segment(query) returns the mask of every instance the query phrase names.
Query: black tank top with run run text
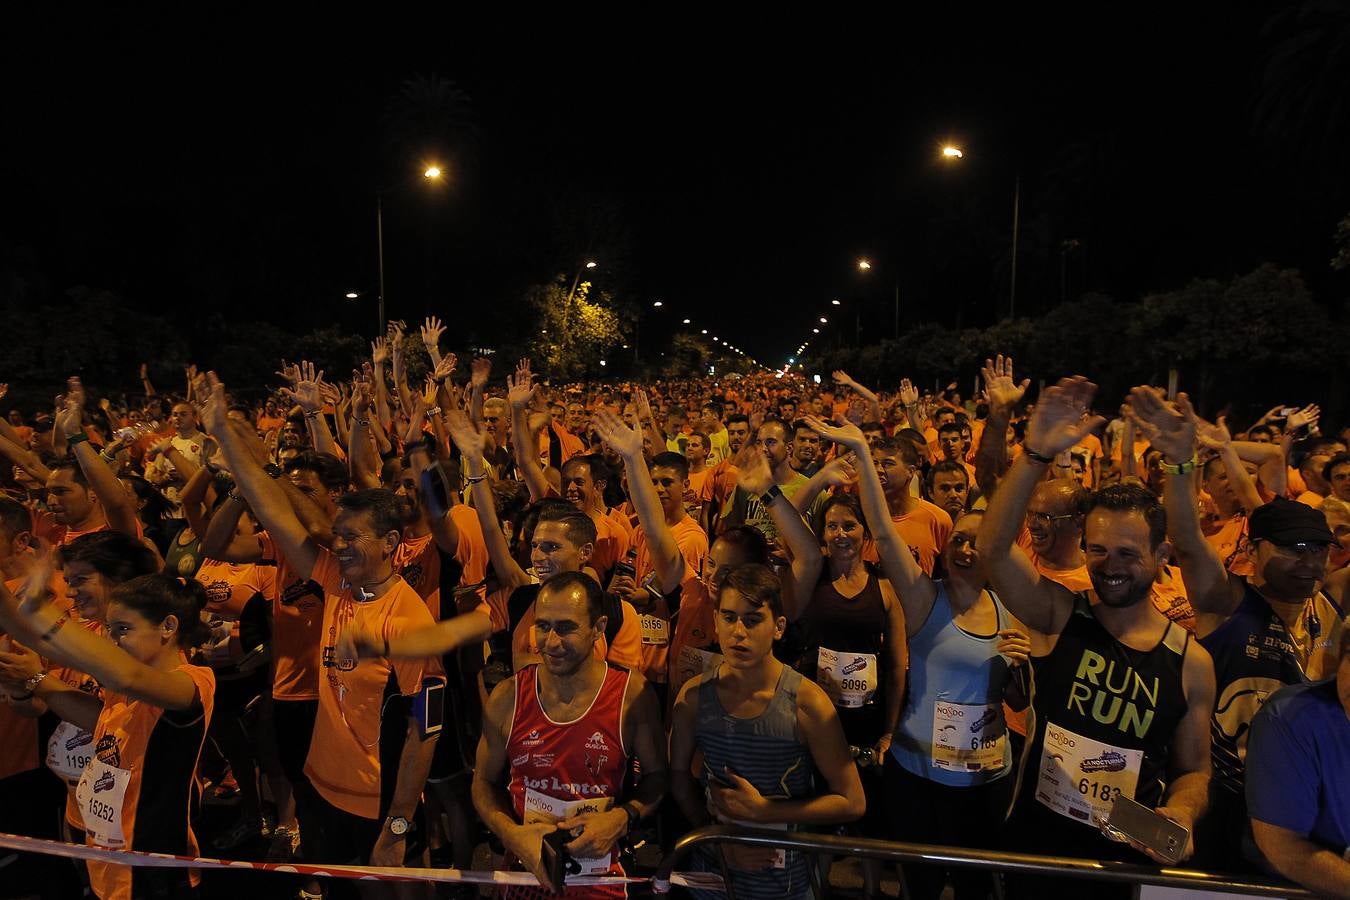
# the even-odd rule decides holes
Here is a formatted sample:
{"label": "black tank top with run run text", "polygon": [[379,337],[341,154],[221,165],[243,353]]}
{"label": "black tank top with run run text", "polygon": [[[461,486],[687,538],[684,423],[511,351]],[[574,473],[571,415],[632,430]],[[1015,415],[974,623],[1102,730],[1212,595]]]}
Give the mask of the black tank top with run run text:
{"label": "black tank top with run run text", "polygon": [[1036,724],[1034,741],[1025,767],[1019,805],[1033,807],[1037,817],[1066,825],[1076,821],[1097,833],[1094,821],[1104,816],[1116,797],[1125,792],[1149,808],[1160,805],[1175,733],[1187,710],[1183,679],[1183,664],[1190,634],[1169,620],[1160,642],[1147,651],[1135,650],[1118,642],[1093,614],[1086,594],[1078,594],[1073,611],[1050,656],[1033,659],[1035,686],[1033,706]]}
{"label": "black tank top with run run text", "polygon": [[800,619],[807,644],[798,669],[805,676],[819,684],[834,701],[849,744],[868,748],[879,740],[884,723],[885,695],[890,666],[885,634],[888,622],[879,577],[870,573],[866,585],[853,597],[843,597],[826,575],[816,587],[810,603]]}

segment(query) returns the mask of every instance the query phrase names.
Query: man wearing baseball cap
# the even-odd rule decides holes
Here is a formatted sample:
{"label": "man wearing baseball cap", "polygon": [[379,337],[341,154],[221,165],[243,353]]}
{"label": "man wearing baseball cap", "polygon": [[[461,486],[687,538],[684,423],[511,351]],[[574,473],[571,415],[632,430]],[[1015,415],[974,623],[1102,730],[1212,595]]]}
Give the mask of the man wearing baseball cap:
{"label": "man wearing baseball cap", "polygon": [[1152,445],[1161,450],[1169,531],[1196,616],[1196,635],[1214,659],[1218,702],[1211,722],[1213,771],[1209,815],[1196,836],[1198,862],[1232,866],[1231,848],[1241,841],[1252,851],[1243,794],[1247,740],[1253,717],[1269,695],[1285,685],[1325,679],[1336,673],[1341,635],[1347,625],[1341,602],[1323,590],[1329,552],[1335,540],[1321,511],[1280,497],[1251,511],[1247,551],[1255,569],[1249,577],[1230,573],[1201,530],[1193,473],[1196,467],[1196,416],[1184,393],[1172,404],[1155,389],[1141,386],[1131,392],[1130,409],[1151,433]]}

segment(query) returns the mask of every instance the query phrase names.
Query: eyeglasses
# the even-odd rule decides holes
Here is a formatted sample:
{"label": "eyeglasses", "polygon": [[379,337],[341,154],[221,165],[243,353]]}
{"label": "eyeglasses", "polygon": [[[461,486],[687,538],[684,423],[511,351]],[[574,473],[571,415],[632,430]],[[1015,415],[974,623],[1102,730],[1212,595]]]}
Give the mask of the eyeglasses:
{"label": "eyeglasses", "polygon": [[1053,515],[1041,512],[1028,511],[1025,516],[1025,520],[1030,523],[1045,525],[1051,525],[1056,522],[1071,519],[1075,517],[1074,513],[1058,515]]}

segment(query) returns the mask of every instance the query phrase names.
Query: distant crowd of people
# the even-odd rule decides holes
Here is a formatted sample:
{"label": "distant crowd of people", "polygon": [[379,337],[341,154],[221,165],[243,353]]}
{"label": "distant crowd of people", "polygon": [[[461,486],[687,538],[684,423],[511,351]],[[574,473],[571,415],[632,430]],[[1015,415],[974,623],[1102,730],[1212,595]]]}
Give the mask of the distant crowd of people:
{"label": "distant crowd of people", "polygon": [[[706,822],[775,830],[837,831],[918,843],[1281,875],[1325,895],[1350,897],[1350,456],[1346,431],[1324,430],[1317,405],[1280,405],[1240,432],[1149,385],[1106,399],[1082,375],[1060,380],[1029,401],[1008,357],[986,361],[979,394],[868,389],[841,371],[823,385],[781,372],[641,384],[545,384],[524,359],[504,374],[440,351],[444,327],[432,317],[419,329],[432,374],[411,385],[404,359],[414,345],[395,324],[349,381],[283,361],[280,388],[259,405],[239,403],[216,374],[187,369],[181,390],[157,390],[142,366],[139,392],[93,397],[72,377],[53,409],[10,409],[0,428],[0,631],[0,831],[110,848],[315,863],[469,868],[485,839],[500,866],[534,873],[540,886],[506,888],[511,897],[546,896],[559,876],[631,873],[637,844],[669,845]],[[192,896],[207,872],[21,856],[0,893],[119,899]],[[738,899],[817,896],[830,863],[783,847],[726,845],[689,863],[730,878]],[[906,897],[996,897],[991,874],[955,867],[904,865]],[[277,896],[431,896],[427,884],[293,878]],[[1108,895],[1129,886],[1005,872],[1000,896],[1031,897],[1068,888]],[[235,820],[203,829],[202,801],[237,801]],[[625,897],[617,884],[566,888],[572,897]],[[882,866],[863,864],[866,896],[881,896]],[[477,896],[477,886],[457,885],[441,895]]]}

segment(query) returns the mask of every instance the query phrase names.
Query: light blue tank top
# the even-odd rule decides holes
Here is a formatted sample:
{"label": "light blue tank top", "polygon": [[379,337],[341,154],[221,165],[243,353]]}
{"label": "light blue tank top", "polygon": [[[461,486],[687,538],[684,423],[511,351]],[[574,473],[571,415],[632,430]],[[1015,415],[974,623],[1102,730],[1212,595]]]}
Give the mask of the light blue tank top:
{"label": "light blue tank top", "polygon": [[[908,772],[949,786],[966,787],[989,783],[1011,772],[1011,755],[1002,710],[1002,696],[1011,673],[1007,660],[996,651],[998,635],[978,636],[965,632],[955,623],[944,582],[937,580],[937,596],[922,628],[909,639],[908,700],[891,747],[892,756]],[[1008,627],[1008,613],[993,592],[999,630]]]}

